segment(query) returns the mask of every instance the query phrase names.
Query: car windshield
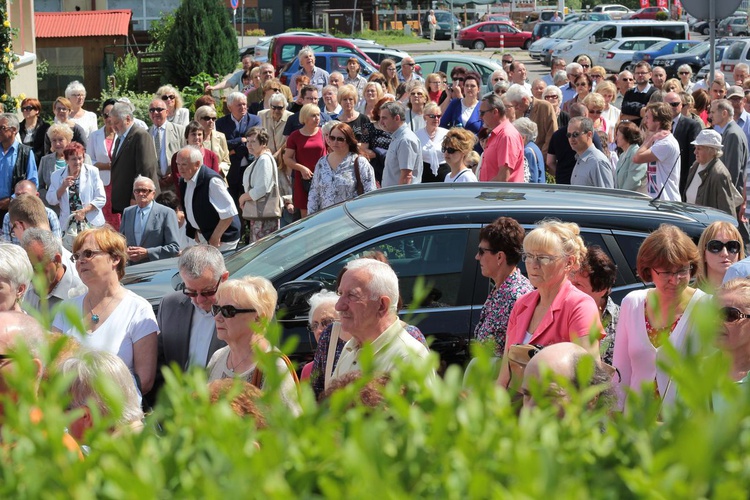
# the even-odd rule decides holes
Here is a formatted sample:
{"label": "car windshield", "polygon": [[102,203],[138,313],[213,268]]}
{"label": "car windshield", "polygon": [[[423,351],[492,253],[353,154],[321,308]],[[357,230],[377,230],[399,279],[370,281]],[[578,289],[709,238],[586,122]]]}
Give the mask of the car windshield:
{"label": "car windshield", "polygon": [[745,42],[738,41],[731,45],[726,51],[724,57],[726,59],[739,59],[741,56],[746,46]]}
{"label": "car windshield", "polygon": [[671,41],[662,41],[654,44],[649,47],[649,50],[651,50],[655,51],[660,50],[666,46]]}
{"label": "car windshield", "polygon": [[589,36],[602,26],[595,24],[594,25],[588,26],[578,31],[574,31],[571,36],[568,37],[572,40],[580,40],[585,38]]}
{"label": "car windshield", "polygon": [[581,29],[581,26],[576,24],[572,24],[566,26],[562,28],[554,34],[554,38],[567,38],[571,34]]}
{"label": "car windshield", "polygon": [[710,42],[701,42],[686,52],[685,51],[686,56],[687,54],[694,55],[699,55],[704,53],[708,51],[710,46]]}
{"label": "car windshield", "polygon": [[286,227],[257,243],[237,252],[226,258],[226,266],[231,276],[262,276],[272,281],[282,273],[298,265],[311,256],[319,253],[363,231],[363,227],[356,223],[341,204],[313,215]]}

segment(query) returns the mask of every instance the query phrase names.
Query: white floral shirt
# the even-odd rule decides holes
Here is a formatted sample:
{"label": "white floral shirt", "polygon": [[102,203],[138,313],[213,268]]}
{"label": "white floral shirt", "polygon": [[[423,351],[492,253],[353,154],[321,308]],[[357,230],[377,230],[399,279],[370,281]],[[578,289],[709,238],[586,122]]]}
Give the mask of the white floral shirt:
{"label": "white floral shirt", "polygon": [[[356,176],[354,170],[354,160],[358,156],[350,152],[335,170],[330,166],[327,155],[320,159],[315,168],[308,196],[308,213],[310,214],[336,204],[352,199],[357,196],[356,187]],[[359,156],[358,165],[362,184],[365,193],[376,189],[375,178],[373,168],[364,156]]]}

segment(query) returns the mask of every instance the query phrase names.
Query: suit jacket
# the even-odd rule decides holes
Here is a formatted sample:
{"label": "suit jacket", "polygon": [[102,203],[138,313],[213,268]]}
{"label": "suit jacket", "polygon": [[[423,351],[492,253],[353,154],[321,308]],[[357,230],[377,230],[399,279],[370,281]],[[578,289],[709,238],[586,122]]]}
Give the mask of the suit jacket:
{"label": "suit jacket", "polygon": [[[461,120],[462,109],[461,100],[456,98],[452,100],[444,112],[440,122],[440,127],[446,128],[450,128],[460,123],[462,123]],[[460,126],[476,134],[478,133],[481,128],[483,123],[480,117],[479,118],[480,100],[475,107],[473,112],[467,121]]]}
{"label": "suit jacket", "polygon": [[153,140],[147,131],[133,124],[113,157],[111,164],[112,206],[113,212],[120,213],[129,206],[133,197],[132,193],[134,180],[139,174],[152,179],[156,187],[156,195],[160,193],[158,174],[158,164],[155,152]]}
{"label": "suit jacket", "polygon": [[732,176],[732,180],[740,193],[744,192],[745,178],[745,168],[748,158],[748,146],[747,139],[744,132],[741,128],[734,120],[730,120],[726,126],[722,134],[722,138],[723,152],[722,161]]}
{"label": "suit jacket", "polygon": [[549,142],[554,132],[558,129],[557,118],[554,108],[551,104],[544,100],[533,98],[531,110],[529,114],[529,119],[536,123],[538,127],[538,134],[535,143],[542,152],[543,158],[546,158],[549,146]]}
{"label": "suit jacket", "polygon": [[136,242],[135,231],[135,222],[138,206],[134,205],[129,207],[124,210],[120,227],[120,231],[126,238],[127,246],[139,246],[147,249],[148,255],[147,260],[152,261],[177,256],[180,250],[179,239],[179,227],[175,211],[154,201],[142,234],[140,243]]}
{"label": "suit jacket", "polygon": [[[166,121],[164,125],[165,130],[164,139],[166,146],[166,171],[164,175],[170,175],[170,161],[173,155],[186,145],[185,132],[185,126]],[[148,132],[153,141],[155,126],[153,125],[149,127]],[[163,176],[159,168],[158,174],[161,178]],[[161,144],[162,148],[165,148],[165,144]],[[157,166],[158,164],[158,157],[157,159]]]}
{"label": "suit jacket", "polygon": [[230,163],[230,167],[227,177],[228,188],[231,196],[237,201],[243,190],[242,185],[242,179],[244,171],[247,165],[242,166],[242,161],[248,157],[248,153],[247,144],[241,141],[245,136],[247,131],[252,127],[261,126],[261,122],[258,116],[247,114],[240,119],[239,127],[237,127],[230,113],[217,120],[215,126],[217,130],[225,135],[227,144],[229,149]]}
{"label": "suit jacket", "polygon": [[681,115],[674,129],[673,135],[677,139],[680,149],[681,160],[680,171],[680,192],[684,192],[687,183],[687,179],[691,166],[695,161],[694,147],[691,143],[702,129],[699,122]]}

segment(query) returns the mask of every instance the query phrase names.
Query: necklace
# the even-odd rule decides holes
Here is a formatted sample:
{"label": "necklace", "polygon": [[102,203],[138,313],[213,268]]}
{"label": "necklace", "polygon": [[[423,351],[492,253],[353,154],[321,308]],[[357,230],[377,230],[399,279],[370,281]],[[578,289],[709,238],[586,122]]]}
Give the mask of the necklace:
{"label": "necklace", "polygon": [[[98,325],[99,321],[100,321],[100,317],[99,315],[94,313],[94,307],[91,307],[90,311],[91,315],[91,321],[94,325]],[[112,302],[116,296],[116,294],[114,294],[109,300],[106,305],[102,310],[103,311],[107,311]],[[89,299],[89,305],[91,305],[91,301]],[[87,298],[88,300],[88,295]]]}
{"label": "necklace", "polygon": [[232,358],[233,353],[234,352],[230,350],[229,356],[227,358],[227,368],[234,373],[237,367],[242,365],[252,354],[252,352],[243,358],[237,363],[231,363],[232,366],[230,366],[231,356]]}

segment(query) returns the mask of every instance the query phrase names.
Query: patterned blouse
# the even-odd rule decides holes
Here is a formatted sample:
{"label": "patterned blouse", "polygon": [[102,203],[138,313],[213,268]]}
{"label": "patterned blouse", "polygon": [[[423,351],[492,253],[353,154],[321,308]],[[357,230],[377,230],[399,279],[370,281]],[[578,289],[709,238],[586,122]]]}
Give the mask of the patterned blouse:
{"label": "patterned blouse", "polygon": [[475,329],[475,340],[483,344],[494,344],[494,351],[496,356],[502,356],[505,349],[507,327],[510,314],[517,299],[534,289],[527,278],[516,268],[500,286],[496,285],[489,295],[482,309],[478,323]]}
{"label": "patterned blouse", "polygon": [[[310,379],[311,385],[318,400],[325,390],[325,373],[327,365],[327,359],[333,325],[330,325],[324,329],[319,338],[314,356]],[[418,328],[402,322],[402,325],[408,334],[427,347],[426,339]],[[334,371],[344,346],[346,342],[339,338],[335,351],[331,373]]]}
{"label": "patterned blouse", "polygon": [[608,297],[607,305],[602,315],[602,323],[605,329],[605,336],[600,343],[600,353],[604,362],[611,365],[613,364],[613,357],[616,327],[619,317],[620,306],[614,303],[611,297]]}
{"label": "patterned blouse", "polygon": [[[356,184],[356,175],[354,171],[354,161],[358,156],[350,152],[334,170],[329,163],[329,155],[320,158],[315,168],[308,197],[307,209],[309,214],[357,197]],[[358,165],[362,185],[365,193],[376,189],[375,178],[373,169],[365,156],[359,156]]]}

